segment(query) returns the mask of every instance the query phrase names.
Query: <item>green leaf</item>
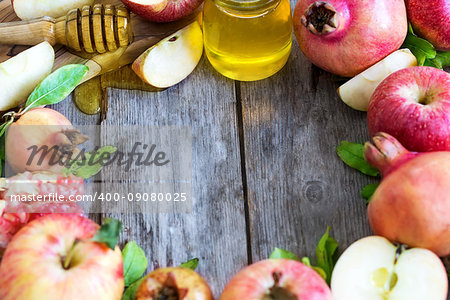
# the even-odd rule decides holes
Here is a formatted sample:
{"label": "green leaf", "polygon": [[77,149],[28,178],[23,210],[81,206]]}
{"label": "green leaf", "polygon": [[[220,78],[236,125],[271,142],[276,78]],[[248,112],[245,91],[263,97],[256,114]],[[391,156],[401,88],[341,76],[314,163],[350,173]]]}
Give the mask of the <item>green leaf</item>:
{"label": "green leaf", "polygon": [[379,185],[381,183],[372,183],[374,184],[369,184],[364,187],[361,193],[361,196],[366,200],[366,204],[369,204],[371,196],[373,195],[376,189]]}
{"label": "green leaf", "polygon": [[92,240],[97,242],[104,243],[111,249],[114,250],[118,242],[120,233],[122,228],[122,224],[119,220],[110,218],[105,218],[101,227],[96,234],[92,239]]}
{"label": "green leaf", "polygon": [[148,263],[144,250],[140,247],[133,241],[127,243],[122,252],[124,269],[124,276],[125,286],[129,286],[139,279],[144,273],[147,267]]}
{"label": "green leaf", "polygon": [[30,95],[25,105],[23,113],[35,107],[46,105],[55,104],[65,99],[75,88],[82,80],[88,71],[88,67],[84,65],[67,65],[60,68],[45,78]]}
{"label": "green leaf", "polygon": [[291,252],[279,248],[275,248],[270,256],[270,259],[287,259],[291,260],[300,261],[300,260],[301,259]]}
{"label": "green leaf", "polygon": [[0,139],[0,176],[2,176],[3,165],[5,160],[5,136],[1,136]]}
{"label": "green leaf", "polygon": [[302,263],[311,268],[315,271],[326,281],[327,279],[327,275],[324,270],[319,267],[312,266],[309,258],[307,257],[303,257],[302,259]]}
{"label": "green leaf", "polygon": [[[96,151],[88,152],[84,153],[84,158],[74,161],[69,168],[64,168],[63,171],[65,175],[72,174],[83,179],[87,179],[95,175],[101,171],[103,164],[99,160],[105,153],[110,155],[117,151],[117,148],[113,146],[104,146]],[[90,161],[95,162],[95,164],[91,164]]]}
{"label": "green leaf", "polygon": [[199,263],[199,259],[197,258],[195,258],[181,264],[180,265],[179,267],[191,269],[191,270],[195,271]]}
{"label": "green leaf", "polygon": [[125,291],[122,297],[122,300],[135,300],[137,291],[138,291],[139,287],[142,283],[144,281],[145,277],[143,277],[129,286]]}
{"label": "green leaf", "polygon": [[322,237],[319,242],[316,248],[316,252],[317,266],[325,272],[326,276],[326,280],[328,284],[330,284],[331,276],[334,266],[336,262],[335,257],[336,252],[338,248],[338,244],[336,240],[329,235],[330,227],[328,227],[326,233]]}
{"label": "green leaf", "polygon": [[426,40],[419,37],[415,34],[410,23],[407,36],[402,46],[410,49],[412,53],[416,56],[419,66],[423,66],[426,60],[435,58],[437,53],[434,47],[431,43]]}
{"label": "green leaf", "polygon": [[435,58],[431,59],[426,59],[424,63],[425,66],[435,67],[436,68],[443,69],[449,66],[450,66],[450,51],[448,52],[444,52],[438,51]]}
{"label": "green leaf", "polygon": [[14,118],[11,118],[11,119],[4,123],[0,125],[0,137],[4,136],[5,133],[8,127],[14,122]]}
{"label": "green leaf", "polygon": [[356,169],[365,174],[371,176],[379,176],[379,171],[368,163],[365,159],[364,154],[364,145],[356,143],[346,142],[348,141],[342,141],[340,145],[337,148],[337,153],[341,160],[345,163],[351,167]]}

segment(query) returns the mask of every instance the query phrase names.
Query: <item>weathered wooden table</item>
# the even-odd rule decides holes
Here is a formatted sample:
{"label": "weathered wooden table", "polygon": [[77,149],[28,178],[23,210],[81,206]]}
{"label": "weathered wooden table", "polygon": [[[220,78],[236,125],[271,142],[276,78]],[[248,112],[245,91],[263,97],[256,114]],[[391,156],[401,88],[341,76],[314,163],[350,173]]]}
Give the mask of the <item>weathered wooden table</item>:
{"label": "weathered wooden table", "polygon": [[[88,116],[80,112],[70,98],[53,107],[68,117],[75,124],[101,124],[184,125],[193,127],[193,211],[189,214],[116,215],[124,224],[123,242],[134,240],[145,249],[150,262],[148,269],[178,264],[194,257],[200,258],[199,272],[206,278],[217,297],[230,277],[246,265],[268,257],[275,246],[303,255],[313,256],[317,242],[328,226],[332,226],[332,234],[343,249],[354,241],[371,233],[366,214],[366,204],[360,195],[361,187],[373,180],[344,165],[337,156],[335,149],[341,140],[363,142],[369,139],[366,123],[366,114],[347,107],[336,95],[337,83],[333,76],[313,66],[303,55],[294,39],[293,51],[287,64],[276,76],[257,82],[238,82],[227,79],[215,71],[204,56],[194,72],[183,82],[164,91],[152,92],[107,88],[107,109],[101,114]],[[128,81],[130,69],[107,76],[115,82]],[[98,220],[109,215],[93,216]]]}
{"label": "weathered wooden table", "polygon": [[[276,76],[257,82],[235,82],[224,77],[215,71],[205,57],[191,76],[178,85],[161,92],[148,92],[131,90],[107,89],[107,112],[103,115],[88,116],[80,113],[70,99],[54,106],[76,124],[97,124],[103,122],[115,124],[187,125],[193,128],[193,186],[194,206],[192,214],[114,215],[124,221],[125,231],[123,241],[134,240],[145,249],[150,261],[149,270],[161,266],[175,265],[194,257],[201,259],[198,271],[210,282],[215,294],[219,295],[226,282],[243,266],[268,257],[275,246],[285,248],[299,255],[313,255],[316,243],[329,224],[332,228],[332,233],[343,248],[360,237],[370,234],[366,213],[366,206],[360,195],[360,189],[371,180],[344,165],[337,156],[335,149],[341,140],[365,141],[369,138],[366,126],[366,115],[349,108],[338,98],[332,76],[311,65],[294,42],[292,54],[286,66]],[[114,75],[116,83],[127,79],[129,72],[119,72]]]}

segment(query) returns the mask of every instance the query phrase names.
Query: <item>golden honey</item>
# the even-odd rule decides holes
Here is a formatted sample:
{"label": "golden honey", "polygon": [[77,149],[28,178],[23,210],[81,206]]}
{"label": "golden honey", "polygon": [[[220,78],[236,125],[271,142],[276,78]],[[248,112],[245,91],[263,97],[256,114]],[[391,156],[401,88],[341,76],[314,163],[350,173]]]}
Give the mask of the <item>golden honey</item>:
{"label": "golden honey", "polygon": [[210,62],[217,71],[230,78],[243,81],[250,81],[264,79],[278,72],[285,64],[290,54],[292,42],[292,21],[290,4],[288,0],[206,0],[204,6],[203,21],[205,52]]}

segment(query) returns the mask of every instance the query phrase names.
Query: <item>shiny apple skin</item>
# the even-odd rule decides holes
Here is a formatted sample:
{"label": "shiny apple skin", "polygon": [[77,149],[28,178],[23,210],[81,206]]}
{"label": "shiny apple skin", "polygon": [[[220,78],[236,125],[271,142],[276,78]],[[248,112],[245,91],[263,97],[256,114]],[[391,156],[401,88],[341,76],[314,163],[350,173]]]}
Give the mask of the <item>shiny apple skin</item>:
{"label": "shiny apple skin", "polygon": [[242,270],[233,277],[226,286],[219,300],[236,300],[240,299],[251,300],[261,300],[275,284],[274,275],[279,276],[279,287],[289,290],[291,294],[299,300],[332,300],[331,291],[326,283],[314,270],[299,262],[293,260],[279,259],[269,259],[258,262],[247,267]]}
{"label": "shiny apple skin", "polygon": [[[371,98],[368,110],[368,126],[371,137],[380,132],[385,132],[395,137],[408,150],[421,152],[450,150],[450,74],[438,69],[429,67],[411,67],[394,73],[386,78],[377,88]],[[425,106],[418,101],[426,101]]]}
{"label": "shiny apple skin", "polygon": [[[5,300],[81,300],[121,300],[124,284],[122,255],[118,246],[114,251],[110,249],[103,243],[89,241],[95,234],[99,227],[96,223],[84,217],[72,215],[52,214],[34,220],[21,229],[14,237],[5,252],[0,267],[0,299]],[[62,262],[73,246],[70,268],[65,269]]]}
{"label": "shiny apple skin", "polygon": [[445,51],[450,51],[450,2],[447,0],[407,0],[405,1],[407,9],[408,17],[416,33],[423,37],[433,44],[438,50]]}
{"label": "shiny apple skin", "polygon": [[174,1],[166,0],[155,1],[155,3],[146,5],[147,4],[137,3],[132,0],[122,0],[123,4],[129,8],[132,12],[141,17],[151,21],[161,23],[165,23],[169,22],[176,21],[185,17],[192,14],[203,2],[203,0],[178,0]]}

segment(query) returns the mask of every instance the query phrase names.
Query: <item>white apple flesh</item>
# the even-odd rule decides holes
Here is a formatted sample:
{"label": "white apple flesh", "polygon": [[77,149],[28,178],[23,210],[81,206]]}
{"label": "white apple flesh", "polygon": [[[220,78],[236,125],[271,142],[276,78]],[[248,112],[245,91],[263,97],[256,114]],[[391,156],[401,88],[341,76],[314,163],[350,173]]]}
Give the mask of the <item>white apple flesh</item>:
{"label": "white apple flesh", "polygon": [[0,64],[0,111],[4,111],[15,107],[25,102],[27,98],[38,84],[47,76],[49,75],[53,67],[55,56],[52,46],[48,42],[44,42],[24,51],[4,62]]}
{"label": "white apple flesh", "polygon": [[338,88],[338,93],[343,102],[354,109],[362,111],[367,111],[371,97],[377,86],[386,78],[391,74],[401,69],[408,68],[408,67],[417,66],[417,59],[411,52],[409,49],[402,49],[394,52],[382,60],[361,73],[357,75]]}
{"label": "white apple flesh", "polygon": [[121,300],[124,285],[122,256],[119,247],[112,250],[103,243],[97,242],[91,240],[98,230],[99,226],[89,219],[80,216],[59,214],[50,214],[34,220],[21,229],[14,237],[5,251],[0,268],[0,299],[5,300],[81,300]]}
{"label": "white apple flesh", "polygon": [[446,300],[448,287],[448,280],[444,265],[437,255],[428,250],[419,248],[405,249],[397,247],[384,238],[377,236],[370,236],[353,243],[340,257],[334,269],[331,280],[331,288],[335,300],[425,300]]}
{"label": "white apple flesh", "polygon": [[12,0],[13,8],[18,17],[24,20],[28,20],[42,17],[46,16],[55,18],[59,17],[64,16],[72,9],[81,8],[86,5],[93,5],[94,0],[29,0]]}
{"label": "white apple flesh", "polygon": [[167,88],[176,84],[183,80],[195,69],[201,58],[203,51],[203,36],[199,23],[196,21],[172,35],[164,39],[146,51],[133,63],[132,68],[140,78],[150,85],[159,88]]}

